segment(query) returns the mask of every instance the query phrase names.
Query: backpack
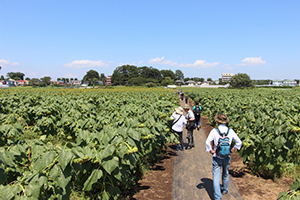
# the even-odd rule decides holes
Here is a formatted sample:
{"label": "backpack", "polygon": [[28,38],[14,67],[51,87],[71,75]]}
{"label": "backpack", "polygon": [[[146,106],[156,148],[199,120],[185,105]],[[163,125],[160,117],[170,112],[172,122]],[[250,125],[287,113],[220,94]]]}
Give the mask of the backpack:
{"label": "backpack", "polygon": [[228,134],[230,130],[230,128],[228,128],[226,135],[225,133],[221,133],[219,129],[217,127],[216,129],[220,136],[218,143],[216,152],[217,156],[221,157],[222,158],[226,158],[230,155],[231,151],[231,150],[230,146],[231,148],[230,140],[228,136]]}
{"label": "backpack", "polygon": [[194,114],[198,116],[202,115],[201,114],[201,109],[198,105],[196,106],[195,107]]}

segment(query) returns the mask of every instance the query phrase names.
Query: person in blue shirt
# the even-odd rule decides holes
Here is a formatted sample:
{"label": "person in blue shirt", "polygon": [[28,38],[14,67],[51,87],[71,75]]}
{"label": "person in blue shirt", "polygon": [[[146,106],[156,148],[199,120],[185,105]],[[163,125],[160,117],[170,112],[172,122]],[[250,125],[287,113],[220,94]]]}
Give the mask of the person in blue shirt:
{"label": "person in blue shirt", "polygon": [[196,101],[195,104],[194,108],[193,106],[193,110],[195,117],[195,126],[197,129],[198,131],[201,127],[201,123],[200,121],[202,109],[200,105],[199,107],[199,101]]}

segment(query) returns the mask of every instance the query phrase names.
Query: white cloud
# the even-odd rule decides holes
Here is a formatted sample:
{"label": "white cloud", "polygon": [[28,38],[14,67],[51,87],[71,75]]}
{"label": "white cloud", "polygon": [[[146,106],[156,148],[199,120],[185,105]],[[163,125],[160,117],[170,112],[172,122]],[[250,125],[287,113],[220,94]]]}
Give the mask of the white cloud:
{"label": "white cloud", "polygon": [[164,57],[158,58],[160,57],[157,57],[149,60],[149,64],[157,64],[164,65],[175,66],[182,67],[199,68],[208,68],[213,67],[219,64],[221,62],[208,63],[204,60],[196,60],[195,63],[184,63],[178,64],[178,63],[171,60],[164,60]]}
{"label": "white cloud", "polygon": [[119,66],[128,65],[130,65],[136,66],[136,63],[134,61],[130,63],[125,63],[121,62],[117,65]]}
{"label": "white cloud", "polygon": [[64,67],[69,68],[77,68],[75,69],[79,68],[94,67],[106,67],[110,64],[108,63],[114,63],[110,61],[103,61],[101,60],[97,61],[85,60],[76,60],[70,63],[64,64]]}
{"label": "white cloud", "polygon": [[79,75],[67,74],[66,73],[65,77],[72,78],[77,78],[78,76]]}
{"label": "white cloud", "polygon": [[210,68],[218,65],[219,63],[220,65],[220,62],[208,63],[204,60],[196,60],[198,61],[194,61],[196,62],[192,64],[180,64],[179,67],[185,67],[200,68]]}
{"label": "white cloud", "polygon": [[[120,62],[118,65],[118,66],[129,65],[137,66],[136,62],[134,61],[130,63],[129,63]],[[144,62],[142,61],[140,61],[139,60],[138,65],[140,65]]]}
{"label": "white cloud", "polygon": [[149,62],[150,64],[154,63],[158,63],[164,59],[164,57],[158,58],[160,57],[155,57],[157,58],[150,59]]}
{"label": "white cloud", "polygon": [[264,61],[260,58],[262,57],[248,57],[241,61],[242,63],[236,65],[239,66],[245,66],[258,65],[262,65],[266,63],[266,61]]}
{"label": "white cloud", "polygon": [[1,59],[0,60],[0,64],[5,65],[21,65],[17,62],[10,62],[9,60]]}
{"label": "white cloud", "polygon": [[149,60],[149,64],[156,64],[165,65],[169,65],[173,66],[178,65],[177,63],[170,60],[164,60],[164,57],[158,58],[160,57],[157,57]]}

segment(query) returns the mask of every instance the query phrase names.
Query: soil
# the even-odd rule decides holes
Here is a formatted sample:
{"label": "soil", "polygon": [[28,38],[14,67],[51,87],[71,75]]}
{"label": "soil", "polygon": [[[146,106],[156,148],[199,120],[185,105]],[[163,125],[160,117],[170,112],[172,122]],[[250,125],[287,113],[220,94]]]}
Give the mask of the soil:
{"label": "soil", "polygon": [[[242,196],[246,200],[260,200],[264,199],[276,200],[280,192],[288,190],[290,185],[293,181],[292,178],[286,178],[284,177],[276,180],[275,182],[271,179],[266,179],[251,174],[247,167],[243,163],[243,159],[239,157],[239,153],[235,153],[232,155],[232,159],[230,167],[230,176],[237,186]],[[153,169],[143,176],[142,180],[139,181],[136,190],[136,194],[130,199],[137,200],[153,199],[172,200],[172,188],[173,166],[173,161],[176,154],[174,150],[174,146],[169,145],[168,149],[164,151],[164,155],[161,160],[161,161],[154,166]],[[201,125],[207,135],[213,127],[209,122],[207,117],[201,117]]]}

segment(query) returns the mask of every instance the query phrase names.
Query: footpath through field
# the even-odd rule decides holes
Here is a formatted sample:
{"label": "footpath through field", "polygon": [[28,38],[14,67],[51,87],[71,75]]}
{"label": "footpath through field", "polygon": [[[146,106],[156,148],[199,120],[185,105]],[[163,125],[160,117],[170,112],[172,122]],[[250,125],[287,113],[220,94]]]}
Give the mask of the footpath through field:
{"label": "footpath through field", "polygon": [[[195,148],[189,149],[182,151],[177,151],[177,156],[174,157],[173,177],[172,190],[172,200],[184,200],[188,199],[193,200],[214,200],[213,193],[212,168],[212,157],[209,153],[205,151],[205,145],[206,135],[203,129],[198,130],[195,128],[194,133]],[[230,177],[229,186],[229,190],[227,195],[223,195],[223,200],[241,200],[243,199],[237,187]],[[188,133],[184,128],[183,137],[184,143],[187,144],[186,134]],[[183,108],[185,102],[181,101],[180,103]]]}

